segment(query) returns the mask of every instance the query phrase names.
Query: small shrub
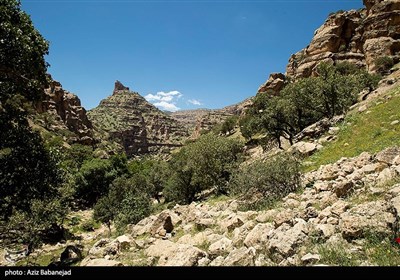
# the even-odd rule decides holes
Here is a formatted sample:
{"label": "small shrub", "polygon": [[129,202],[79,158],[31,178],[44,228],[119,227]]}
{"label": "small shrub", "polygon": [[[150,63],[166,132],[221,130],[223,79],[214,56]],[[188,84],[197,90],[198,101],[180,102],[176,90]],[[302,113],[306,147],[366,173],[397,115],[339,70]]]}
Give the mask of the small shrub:
{"label": "small shrub", "polygon": [[393,58],[389,56],[382,56],[375,59],[374,63],[377,69],[377,72],[381,74],[387,74],[389,70],[393,67],[394,63]]}
{"label": "small shrub", "polygon": [[265,162],[258,160],[238,170],[234,175],[230,183],[230,187],[233,193],[242,194],[248,199],[258,195],[261,195],[263,202],[260,204],[262,205],[268,202],[272,203],[283,197],[289,193],[297,190],[300,185],[300,165],[298,160],[292,156],[287,154],[280,154]]}
{"label": "small shrub", "polygon": [[87,232],[94,231],[94,230],[96,227],[95,222],[92,220],[87,220],[89,221],[85,221],[80,227],[82,231]]}

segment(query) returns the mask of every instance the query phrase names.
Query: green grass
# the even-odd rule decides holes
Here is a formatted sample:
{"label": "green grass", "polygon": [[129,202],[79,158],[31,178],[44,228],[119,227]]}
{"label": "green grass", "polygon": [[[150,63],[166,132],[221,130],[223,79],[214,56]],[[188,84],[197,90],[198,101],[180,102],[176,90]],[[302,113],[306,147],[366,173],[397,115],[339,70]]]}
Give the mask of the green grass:
{"label": "green grass", "polygon": [[51,262],[59,260],[61,254],[64,250],[66,248],[61,248],[53,251],[40,254],[36,256],[31,256],[16,263],[17,266],[48,266]]}
{"label": "green grass", "polygon": [[317,245],[318,252],[321,257],[320,263],[329,265],[348,266],[370,265],[387,266],[400,266],[400,245],[395,242],[393,236],[385,236],[367,232],[364,241],[358,251],[351,253],[343,244],[331,245]]}
{"label": "green grass", "polygon": [[355,157],[365,151],[371,153],[375,153],[391,146],[400,145],[400,124],[394,125],[390,123],[395,120],[400,120],[400,86],[384,95],[375,102],[371,102],[367,111],[360,113],[356,110],[349,113],[342,125],[335,141],[326,145],[325,147],[310,157],[306,159],[307,165],[302,167],[304,172],[315,170],[321,165],[332,163],[338,160],[342,157]]}
{"label": "green grass", "polygon": [[222,202],[225,202],[232,198],[231,197],[224,195],[213,195],[206,200],[207,202],[210,206],[214,206]]}
{"label": "green grass", "polygon": [[318,262],[329,265],[346,266],[354,266],[358,265],[358,263],[356,259],[356,257],[351,254],[345,249],[343,245],[338,245],[334,246],[330,245],[326,246],[327,245],[322,245],[318,247],[318,253],[320,254],[321,258],[322,259]]}
{"label": "green grass", "polygon": [[367,234],[365,237],[366,241],[363,247],[366,258],[370,263],[375,264],[379,266],[400,266],[400,245],[395,243],[394,238],[386,237],[382,237],[372,234]]}

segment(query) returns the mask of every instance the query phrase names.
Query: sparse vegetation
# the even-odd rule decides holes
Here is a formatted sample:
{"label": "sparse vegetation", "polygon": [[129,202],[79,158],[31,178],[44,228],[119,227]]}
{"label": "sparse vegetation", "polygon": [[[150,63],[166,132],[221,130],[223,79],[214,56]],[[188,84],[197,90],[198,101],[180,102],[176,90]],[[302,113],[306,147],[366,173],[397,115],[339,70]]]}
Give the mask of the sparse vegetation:
{"label": "sparse vegetation", "polygon": [[390,124],[395,120],[400,119],[400,115],[398,109],[400,105],[400,88],[396,88],[390,92],[380,100],[374,103],[369,103],[368,114],[355,111],[348,114],[345,120],[341,126],[337,136],[337,140],[327,145],[322,149],[307,159],[308,165],[303,167],[303,171],[308,171],[313,170],[324,164],[332,163],[338,160],[342,157],[353,157],[358,155],[365,151],[371,153],[375,153],[391,146],[400,145],[400,129],[398,125]]}
{"label": "sparse vegetation", "polygon": [[248,139],[252,136],[258,133],[264,133],[275,140],[281,148],[281,137],[283,137],[293,143],[293,136],[309,125],[325,117],[330,118],[336,115],[346,112],[351,105],[355,103],[358,93],[365,88],[374,88],[377,84],[379,77],[367,73],[366,71],[357,69],[354,65],[347,63],[340,63],[335,66],[328,63],[319,63],[317,70],[318,76],[300,79],[293,83],[288,84],[278,95],[273,95],[265,93],[261,93],[256,96],[253,106],[247,112],[248,116],[242,119],[240,123],[243,135]]}
{"label": "sparse vegetation", "polygon": [[[274,203],[279,199],[287,195],[288,193],[296,191],[300,185],[300,165],[298,160],[292,156],[285,154],[280,154],[265,162],[259,160],[242,167],[242,169],[237,170],[230,182],[230,186],[233,193],[242,194],[246,199],[250,199],[252,205],[256,204],[260,207],[265,207],[265,205],[270,205]],[[260,201],[254,202],[254,197],[258,197],[256,196],[261,195]]]}

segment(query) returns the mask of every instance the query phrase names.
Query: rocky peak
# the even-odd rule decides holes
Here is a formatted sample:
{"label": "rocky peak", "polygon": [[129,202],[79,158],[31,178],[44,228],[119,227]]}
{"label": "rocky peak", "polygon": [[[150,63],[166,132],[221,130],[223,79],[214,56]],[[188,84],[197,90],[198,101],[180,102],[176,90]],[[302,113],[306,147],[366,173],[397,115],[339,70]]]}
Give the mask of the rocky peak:
{"label": "rocky peak", "polygon": [[125,87],[120,81],[116,80],[115,83],[113,93],[113,95],[117,94],[121,92],[128,91],[130,90],[129,87]]}
{"label": "rocky peak", "polygon": [[187,130],[174,119],[145,100],[139,93],[130,91],[118,81],[117,81],[112,95],[101,101],[99,106],[89,111],[88,114],[89,118],[97,128],[105,133],[104,137],[117,142],[121,145],[128,156],[135,156],[150,153],[154,154],[167,153],[173,148],[181,146],[183,141],[188,135]]}
{"label": "rocky peak", "polygon": [[276,91],[280,90],[286,77],[294,79],[315,75],[315,71],[318,64],[322,62],[330,62],[335,63],[345,61],[352,63],[361,68],[365,68],[372,73],[377,69],[375,62],[377,58],[385,56],[391,57],[396,64],[400,59],[400,2],[397,0],[364,0],[365,9],[347,11],[334,13],[329,16],[323,25],[316,30],[313,38],[308,46],[290,57],[289,62],[286,68],[286,74],[273,74],[269,77],[268,81],[261,86],[258,92]]}

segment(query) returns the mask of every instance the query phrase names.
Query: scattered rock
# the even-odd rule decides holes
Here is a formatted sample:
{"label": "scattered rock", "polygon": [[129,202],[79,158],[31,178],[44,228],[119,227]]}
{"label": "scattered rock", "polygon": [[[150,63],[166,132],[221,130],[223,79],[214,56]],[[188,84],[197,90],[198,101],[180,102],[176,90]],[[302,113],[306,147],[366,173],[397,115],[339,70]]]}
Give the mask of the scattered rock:
{"label": "scattered rock", "polygon": [[358,112],[363,112],[367,110],[367,106],[366,105],[362,105],[358,108]]}
{"label": "scattered rock", "polygon": [[297,250],[300,245],[304,242],[307,237],[306,234],[308,232],[306,222],[300,219],[293,227],[285,223],[275,230],[271,237],[269,242],[267,246],[267,250],[278,260],[281,260],[288,257],[293,255]]}
{"label": "scattered rock", "polygon": [[172,242],[168,240],[157,240],[155,243],[145,250],[146,254],[151,257],[159,257],[158,265],[163,266],[192,266],[197,265],[199,260],[207,256],[205,252],[195,247],[189,245],[183,244],[177,244]]}
{"label": "scattered rock", "polygon": [[232,214],[222,221],[220,225],[223,230],[230,232],[234,230],[234,229],[243,225],[244,224],[242,220],[235,214]]}
{"label": "scattered rock", "polygon": [[344,197],[348,195],[349,195],[350,191],[352,190],[354,185],[352,181],[345,181],[337,183],[334,189],[334,193],[340,198],[340,197]]}
{"label": "scattered rock", "polygon": [[291,146],[290,150],[298,152],[303,155],[305,156],[309,156],[311,155],[318,150],[322,148],[322,146],[318,144],[300,141]]}
{"label": "scattered rock", "polygon": [[388,206],[385,202],[381,201],[374,201],[358,205],[352,208],[348,211],[340,215],[340,219],[339,226],[342,234],[345,239],[355,239],[363,237],[364,233],[368,231],[368,232],[376,234],[389,234],[393,226],[395,219]]}
{"label": "scattered rock", "polygon": [[113,260],[109,260],[101,258],[96,258],[98,259],[85,259],[85,260],[81,262],[81,266],[93,266],[110,267],[118,266],[122,266],[124,265],[120,262]]}
{"label": "scattered rock", "polygon": [[248,234],[244,240],[244,245],[247,247],[253,247],[257,250],[261,250],[266,244],[273,231],[275,228],[271,223],[267,223],[265,224],[257,224]]}
{"label": "scattered rock", "polygon": [[223,266],[254,266],[255,262],[256,249],[252,248],[253,247],[248,248],[244,247],[240,247],[242,248],[232,250],[222,263]]}
{"label": "scattered rock", "polygon": [[170,233],[172,232],[174,228],[170,214],[167,212],[161,212],[153,223],[150,229],[150,234],[153,236],[162,236],[162,237],[166,235],[166,233]]}
{"label": "scattered rock", "polygon": [[209,246],[208,251],[210,255],[215,257],[216,256],[223,255],[229,252],[233,249],[233,244],[231,240],[225,237],[222,238]]}
{"label": "scattered rock", "polygon": [[317,262],[321,259],[321,256],[317,254],[313,254],[309,253],[305,255],[301,258],[302,263],[307,265],[308,264],[313,264]]}
{"label": "scattered rock", "polygon": [[387,164],[387,165],[391,165],[396,157],[400,155],[400,148],[398,147],[390,147],[378,153],[377,154],[375,157],[376,161]]}

